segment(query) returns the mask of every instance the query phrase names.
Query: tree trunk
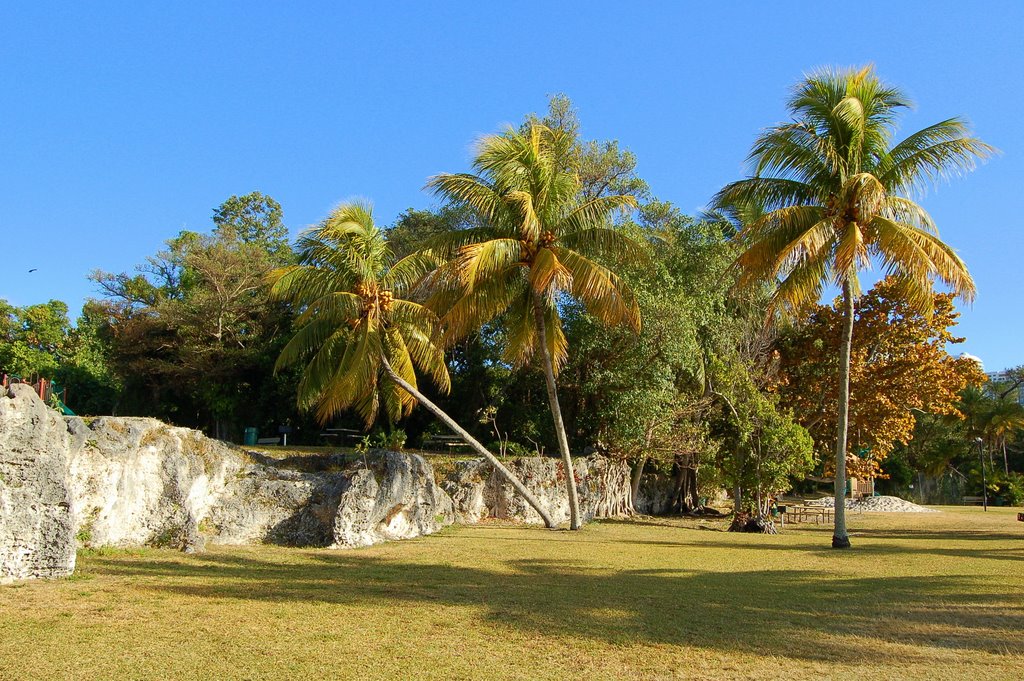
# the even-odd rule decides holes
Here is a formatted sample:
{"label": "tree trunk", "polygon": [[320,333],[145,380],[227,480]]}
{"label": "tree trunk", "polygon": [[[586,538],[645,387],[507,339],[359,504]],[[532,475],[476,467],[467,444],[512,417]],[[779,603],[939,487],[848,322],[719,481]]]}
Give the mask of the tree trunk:
{"label": "tree trunk", "polygon": [[406,381],[396,374],[386,358],[381,357],[382,367],[392,380],[420,402],[451,430],[488,461],[513,487],[541,517],[546,527],[554,528],[555,524],[550,516],[542,507],[534,496],[513,473],[509,470],[488,450],[441,409]]}
{"label": "tree trunk", "polygon": [[644,455],[633,468],[631,480],[631,491],[632,499],[635,505],[643,475],[643,473],[648,457]]}
{"label": "tree trunk", "polygon": [[[643,475],[644,469],[649,458],[645,453],[640,459],[638,463],[633,470],[631,481],[631,497],[635,510],[635,505]],[[644,452],[649,451],[653,439],[654,429],[657,422],[653,419],[648,425],[646,429],[644,441]]]}
{"label": "tree trunk", "polygon": [[1006,436],[1004,433],[1001,438],[1002,451],[1004,458],[1004,471],[1006,475],[1009,475],[1008,460],[1007,450],[1006,443]]}
{"label": "tree trunk", "polygon": [[843,316],[844,322],[839,361],[839,396],[836,453],[835,494],[835,503],[834,512],[835,526],[832,541],[833,548],[849,548],[850,544],[846,524],[846,455],[850,390],[850,361],[854,320],[854,307],[855,303],[851,283],[848,281],[843,284]]}
{"label": "tree trunk", "polygon": [[697,482],[697,471],[690,460],[684,461],[677,459],[676,464],[675,491],[675,497],[673,501],[673,509],[680,514],[689,514],[701,511],[702,507],[700,503]]}
{"label": "tree trunk", "polygon": [[538,343],[546,379],[548,396],[560,452],[564,468],[570,508],[570,530],[579,530],[582,526],[575,476],[558,398],[552,359],[546,343],[546,330],[542,302],[539,295],[534,292],[534,313],[538,331]]}

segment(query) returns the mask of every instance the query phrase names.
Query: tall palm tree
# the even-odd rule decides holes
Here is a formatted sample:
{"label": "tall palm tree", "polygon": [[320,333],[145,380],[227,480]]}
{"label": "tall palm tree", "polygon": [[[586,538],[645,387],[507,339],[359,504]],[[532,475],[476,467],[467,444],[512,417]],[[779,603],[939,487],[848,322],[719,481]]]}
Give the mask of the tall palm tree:
{"label": "tall palm tree", "polygon": [[568,354],[558,306],[564,294],[580,300],[590,312],[608,324],[626,323],[639,330],[639,309],[630,292],[617,275],[596,260],[608,257],[640,257],[640,247],[611,226],[610,216],[617,210],[636,206],[634,197],[618,195],[582,199],[575,139],[571,133],[532,122],[520,130],[509,128],[503,134],[486,136],[479,141],[473,167],[477,174],[441,174],[429,180],[428,187],[456,204],[469,207],[480,217],[480,227],[452,234],[448,277],[455,285],[443,321],[450,338],[459,338],[500,315],[508,331],[505,357],[517,366],[527,363],[535,353],[540,355],[558,444],[565,471],[572,530],[581,527],[578,497],[566,433],[557,394],[556,377]]}
{"label": "tall palm tree", "polygon": [[353,202],[339,206],[319,226],[303,234],[298,241],[299,264],[278,268],[271,273],[272,294],[295,305],[301,311],[296,322],[298,330],[284,347],[275,367],[279,368],[302,362],[305,369],[297,390],[300,408],[315,408],[318,419],[324,423],[344,409],[353,408],[370,427],[382,408],[392,423],[409,414],[418,401],[492,465],[540,515],[547,527],[554,527],[553,520],[524,485],[500,461],[418,389],[416,370],[426,374],[442,392],[451,389],[443,352],[435,342],[438,319],[428,308],[408,298],[418,283],[436,264],[428,254],[414,254],[396,261],[382,232],[375,226],[369,206]]}
{"label": "tall palm tree", "polygon": [[988,157],[994,150],[972,135],[966,122],[956,117],[934,124],[892,145],[895,119],[911,102],[897,89],[882,83],[871,66],[858,69],[817,71],[797,85],[787,105],[795,121],[770,128],[757,138],[750,156],[753,176],[728,185],[715,196],[716,206],[763,205],[765,213],[742,229],[744,251],[737,260],[740,285],[778,281],[773,308],[794,312],[819,298],[828,283],[841,288],[844,326],[840,349],[840,378],[836,452],[834,548],[850,546],[845,521],[845,475],[849,397],[849,362],[856,302],[860,294],[859,272],[875,261],[888,274],[898,276],[908,301],[926,312],[930,308],[933,281],[937,278],[963,299],[972,300],[976,288],[961,258],[941,240],[929,214],[908,196],[949,175],[972,169],[977,159]]}

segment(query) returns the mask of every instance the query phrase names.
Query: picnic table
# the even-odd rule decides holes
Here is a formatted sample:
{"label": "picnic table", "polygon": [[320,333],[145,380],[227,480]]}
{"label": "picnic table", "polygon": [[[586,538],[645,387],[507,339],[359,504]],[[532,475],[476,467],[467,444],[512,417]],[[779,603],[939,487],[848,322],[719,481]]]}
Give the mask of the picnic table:
{"label": "picnic table", "polygon": [[813,522],[816,524],[827,524],[834,521],[834,510],[832,507],[820,506],[796,505],[786,505],[785,510],[781,515],[783,525],[787,522],[796,523]]}
{"label": "picnic table", "polygon": [[428,449],[435,447],[443,446],[448,448],[465,447],[469,446],[461,437],[453,435],[432,435],[424,439],[423,444],[424,449]]}
{"label": "picnic table", "polygon": [[325,428],[320,432],[319,437],[326,443],[336,442],[340,443],[345,442],[358,442],[365,436],[360,430],[341,428]]}

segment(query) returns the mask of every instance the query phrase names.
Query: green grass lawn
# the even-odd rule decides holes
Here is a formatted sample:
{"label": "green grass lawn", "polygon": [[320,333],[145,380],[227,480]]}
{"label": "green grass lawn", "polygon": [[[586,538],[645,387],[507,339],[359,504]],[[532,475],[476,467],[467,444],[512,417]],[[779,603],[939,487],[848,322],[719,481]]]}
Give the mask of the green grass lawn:
{"label": "green grass lawn", "polygon": [[579,533],[493,524],[453,528],[428,538],[351,551],[312,550],[271,547],[218,547],[195,557],[166,550],[86,552],[79,556],[79,572],[71,579],[0,586],[0,678],[178,678],[515,678],[548,679],[727,678],[1024,679],[1024,526],[1009,509],[948,508],[941,514],[851,514],[853,549],[842,553],[829,549],[830,528],[792,525],[778,536],[729,534],[721,523],[650,519],[592,524]]}

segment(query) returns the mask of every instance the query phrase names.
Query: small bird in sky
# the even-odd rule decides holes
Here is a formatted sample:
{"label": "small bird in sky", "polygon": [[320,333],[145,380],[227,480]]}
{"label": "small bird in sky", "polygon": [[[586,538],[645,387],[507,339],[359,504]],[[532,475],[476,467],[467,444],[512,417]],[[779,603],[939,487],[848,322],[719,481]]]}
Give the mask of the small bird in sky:
{"label": "small bird in sky", "polygon": [[37,271],[38,268],[34,268],[27,271],[30,273]]}

